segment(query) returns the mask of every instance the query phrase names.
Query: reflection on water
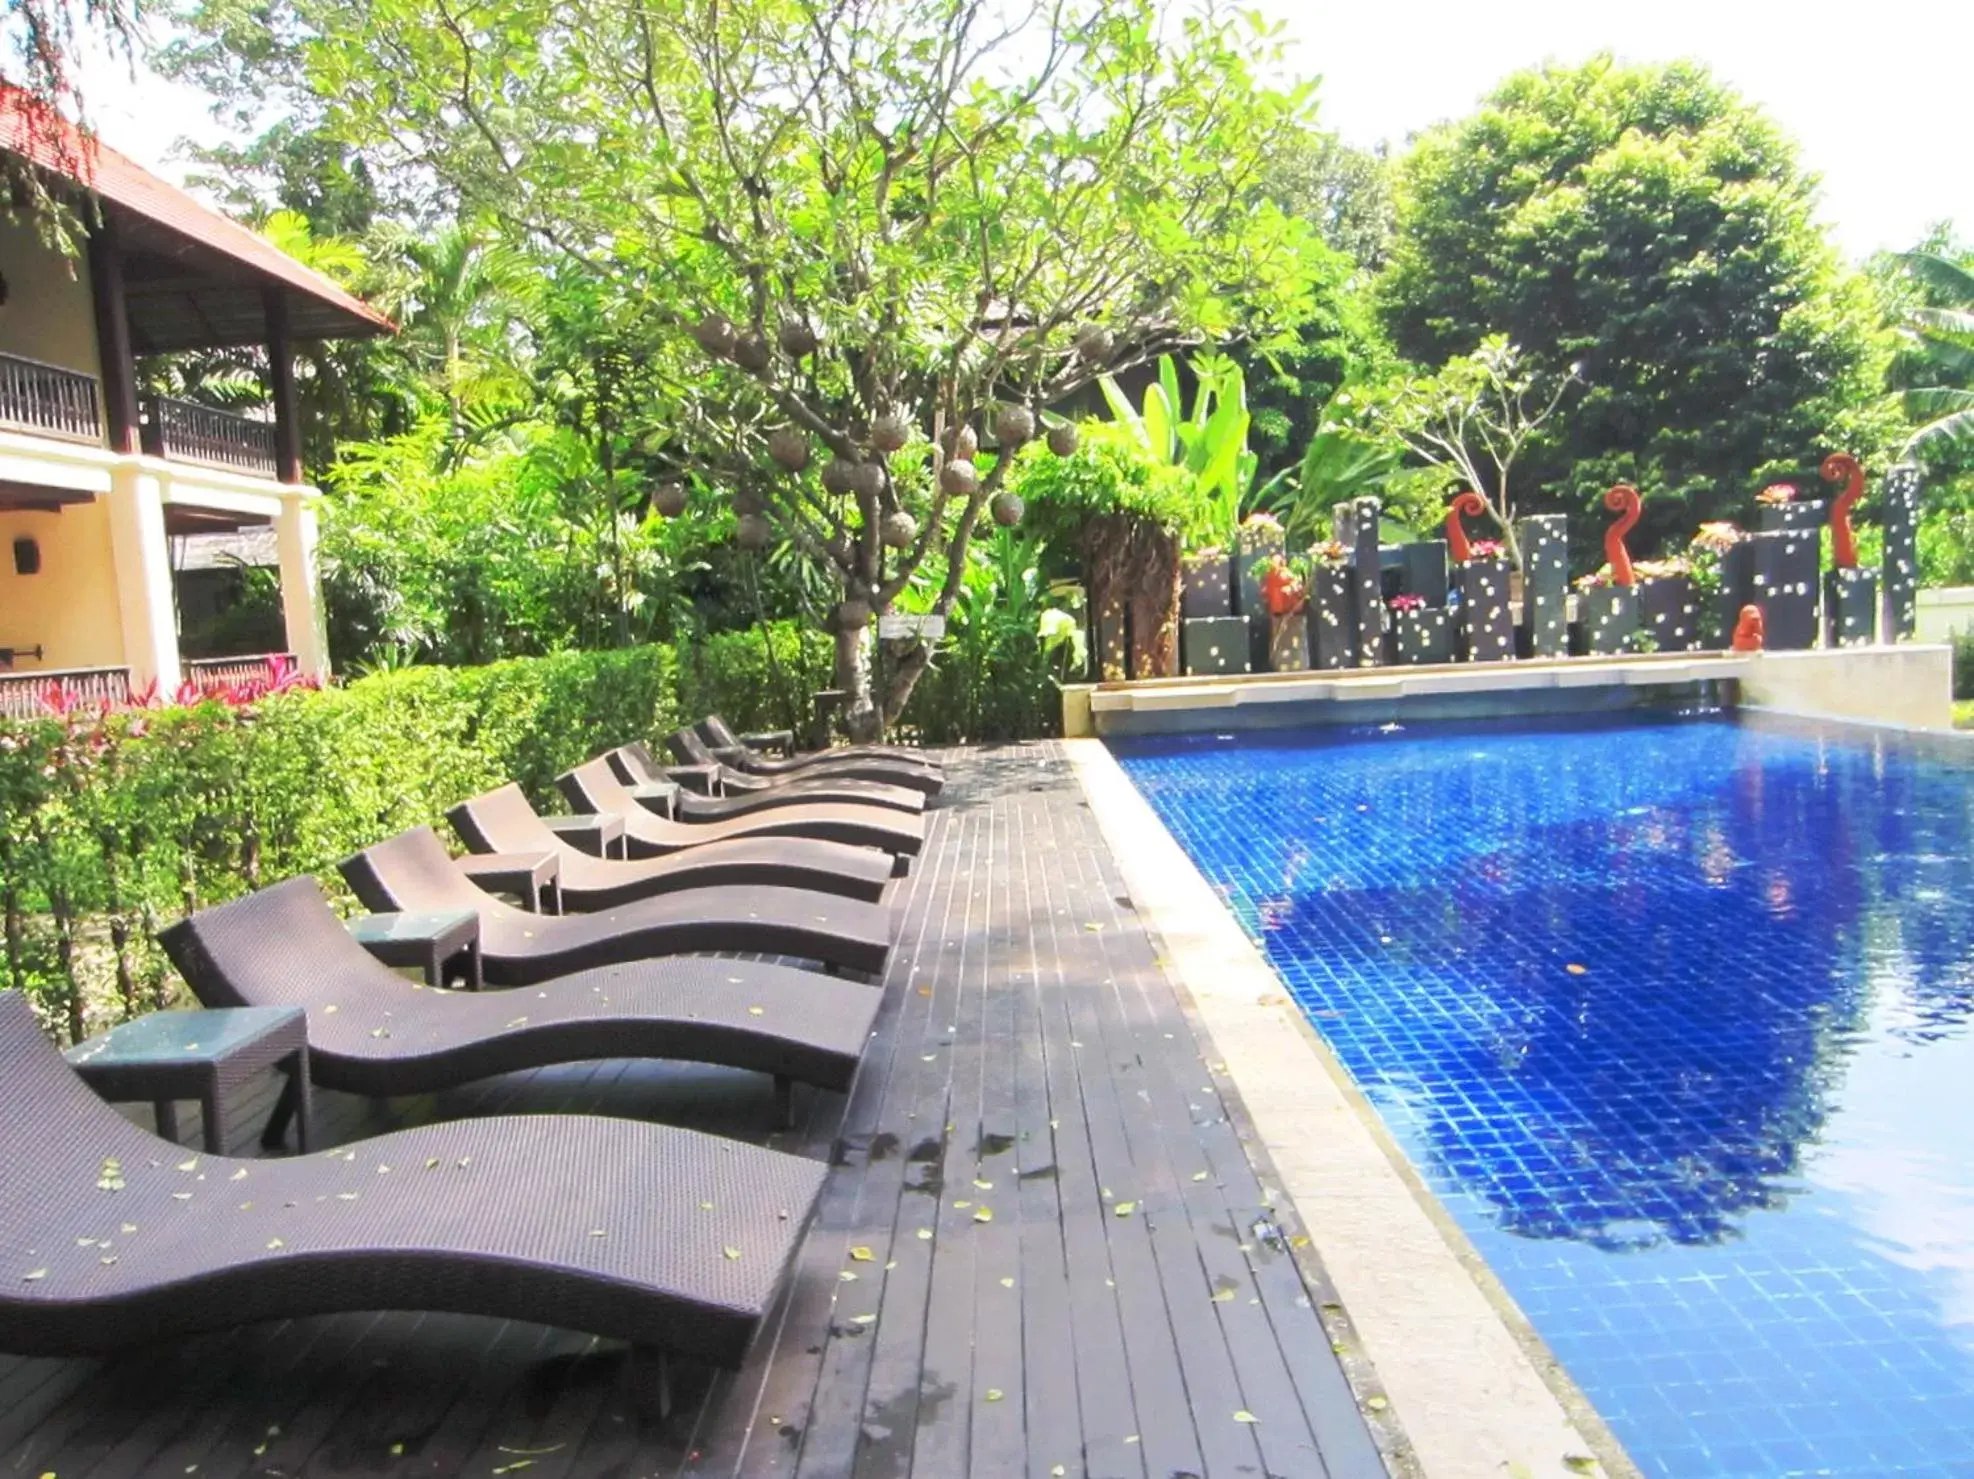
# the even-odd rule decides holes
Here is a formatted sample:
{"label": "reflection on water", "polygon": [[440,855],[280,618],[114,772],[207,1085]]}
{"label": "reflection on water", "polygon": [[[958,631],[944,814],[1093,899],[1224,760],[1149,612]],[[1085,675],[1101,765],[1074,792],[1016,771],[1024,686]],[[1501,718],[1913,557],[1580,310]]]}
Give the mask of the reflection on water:
{"label": "reflection on water", "polygon": [[[1121,749],[1127,770],[1246,924],[1416,1162],[1650,1472],[1798,1473],[1778,1457],[1805,1443],[1814,1473],[1954,1472],[1930,1465],[1974,1459],[1974,1181],[1966,1153],[1974,1142],[1974,775],[1840,743],[1692,722],[1628,727],[1411,729],[1338,741],[1141,742]],[[1876,1419],[1845,1415],[1858,1363],[1834,1365],[1827,1395],[1803,1389],[1801,1343],[1868,1352]],[[1715,1410],[1698,1393],[1755,1378],[1770,1361],[1795,1384],[1777,1399],[1775,1374],[1745,1396],[1795,1416],[1760,1420]],[[1661,1347],[1670,1364],[1655,1376],[1628,1358]],[[1736,1465],[1714,1452],[1736,1434],[1747,1442]]]}

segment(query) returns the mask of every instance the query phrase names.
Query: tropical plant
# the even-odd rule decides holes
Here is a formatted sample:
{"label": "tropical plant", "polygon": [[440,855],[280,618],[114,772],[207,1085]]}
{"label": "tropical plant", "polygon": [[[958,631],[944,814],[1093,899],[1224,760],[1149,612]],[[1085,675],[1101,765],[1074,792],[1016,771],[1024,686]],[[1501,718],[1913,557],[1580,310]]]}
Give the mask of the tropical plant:
{"label": "tropical plant", "polygon": [[[745,505],[734,529],[749,546],[789,541],[830,572],[842,595],[831,620],[851,731],[866,738],[898,715],[932,653],[916,639],[883,654],[883,692],[874,690],[868,631],[929,561],[941,575],[933,606],[949,613],[965,584],[967,545],[1003,489],[1009,452],[1036,432],[1035,414],[1108,369],[1148,360],[1168,349],[1244,331],[1265,342],[1299,319],[1311,296],[1304,266],[1315,235],[1268,200],[1258,184],[1262,161],[1310,121],[1311,91],[1271,89],[1258,75],[1271,42],[1252,16],[1209,8],[1166,32],[1149,12],[1093,0],[1070,0],[1010,24],[969,0],[697,0],[658,9],[617,0],[495,0],[435,25],[423,0],[382,0],[360,7],[300,0],[312,86],[341,132],[391,169],[423,176],[637,308],[648,331],[644,355],[680,398],[674,454]],[[1000,447],[990,462],[955,455],[962,432]]]}
{"label": "tropical plant", "polygon": [[1897,259],[1924,293],[1924,299],[1907,310],[1902,327],[1911,347],[1920,352],[1908,358],[1909,372],[1922,382],[1904,388],[1902,399],[1907,414],[1919,424],[1906,441],[1905,453],[1929,459],[1935,454],[1974,447],[1974,257],[1961,261],[1943,251],[1917,251],[1903,254]]}
{"label": "tropical plant", "polygon": [[1511,561],[1519,570],[1523,561],[1514,526],[1520,495],[1513,475],[1525,449],[1558,410],[1579,379],[1576,365],[1558,377],[1540,374],[1505,336],[1493,335],[1472,353],[1450,360],[1435,373],[1401,380],[1383,389],[1373,406],[1374,424],[1423,463],[1448,470],[1480,499],[1485,513],[1498,525]]}

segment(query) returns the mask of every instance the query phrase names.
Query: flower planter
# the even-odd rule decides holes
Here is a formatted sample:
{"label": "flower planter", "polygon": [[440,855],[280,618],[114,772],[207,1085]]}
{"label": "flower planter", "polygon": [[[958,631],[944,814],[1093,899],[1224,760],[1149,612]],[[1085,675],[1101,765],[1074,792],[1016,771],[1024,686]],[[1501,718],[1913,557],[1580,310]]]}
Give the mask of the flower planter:
{"label": "flower planter", "polygon": [[1092,649],[1096,655],[1097,674],[1100,681],[1122,681],[1128,677],[1129,649],[1125,606],[1121,600],[1114,600],[1095,612],[1092,623]]}
{"label": "flower planter", "polygon": [[1640,626],[1638,594],[1637,588],[1611,585],[1590,588],[1579,593],[1579,627],[1583,652],[1596,655],[1618,655],[1631,650],[1631,639]]}
{"label": "flower planter", "polygon": [[1751,601],[1763,610],[1765,648],[1770,651],[1807,650],[1816,644],[1819,628],[1821,546],[1817,526],[1750,534],[1740,545],[1749,549]]}
{"label": "flower planter", "polygon": [[1380,504],[1376,498],[1363,498],[1333,506],[1333,537],[1350,552],[1350,607],[1352,644],[1357,667],[1376,667],[1383,663],[1386,610],[1383,596],[1379,544]]}
{"label": "flower planter", "polygon": [[1700,644],[1700,609],[1691,578],[1683,574],[1643,580],[1637,586],[1641,628],[1651,634],[1657,651],[1678,652],[1695,650]]}
{"label": "flower planter", "polygon": [[1477,662],[1509,661],[1515,657],[1515,636],[1508,598],[1509,564],[1502,559],[1474,559],[1454,567],[1454,584],[1460,598],[1457,615],[1458,651],[1465,660]]}
{"label": "flower planter", "polygon": [[1398,665],[1421,665],[1448,664],[1455,661],[1455,630],[1452,612],[1444,606],[1389,610],[1393,658]]}
{"label": "flower planter", "polygon": [[1250,670],[1265,670],[1268,642],[1268,613],[1261,586],[1260,564],[1269,559],[1282,557],[1285,552],[1285,538],[1281,528],[1271,522],[1243,523],[1238,533],[1236,549],[1233,558],[1236,589],[1236,612],[1250,621],[1249,654]]}
{"label": "flower planter", "polygon": [[1857,568],[1839,568],[1826,572],[1824,578],[1825,645],[1831,647],[1867,646],[1874,641],[1877,612],[1877,581],[1873,572]]}
{"label": "flower planter", "polygon": [[1348,566],[1325,566],[1314,569],[1309,580],[1308,643],[1311,666],[1318,670],[1342,670],[1356,665],[1352,600],[1353,573]]}
{"label": "flower planter", "polygon": [[1757,531],[1762,532],[1778,532],[1794,530],[1819,530],[1826,521],[1827,503],[1822,500],[1793,500],[1785,503],[1769,503],[1757,502]]}
{"label": "flower planter", "polygon": [[1567,521],[1561,514],[1525,518],[1517,528],[1523,560],[1523,593],[1521,617],[1521,648],[1528,657],[1543,658],[1566,656],[1569,646],[1568,622]]}
{"label": "flower planter", "polygon": [[1181,639],[1185,671],[1190,674],[1241,674],[1250,671],[1248,647],[1250,624],[1246,617],[1231,616],[1185,619],[1181,624]]}
{"label": "flower planter", "polygon": [[1270,617],[1268,665],[1271,672],[1305,671],[1310,665],[1309,640],[1309,616],[1307,610],[1300,610],[1284,615]]}
{"label": "flower planter", "polygon": [[1396,567],[1399,574],[1399,590],[1388,594],[1416,595],[1422,599],[1427,607],[1445,607],[1448,603],[1449,586],[1447,544],[1445,540],[1424,540],[1396,546]]}
{"label": "flower planter", "polygon": [[1185,557],[1182,563],[1182,618],[1189,619],[1227,617],[1235,614],[1233,602],[1233,561],[1224,551],[1214,550]]}

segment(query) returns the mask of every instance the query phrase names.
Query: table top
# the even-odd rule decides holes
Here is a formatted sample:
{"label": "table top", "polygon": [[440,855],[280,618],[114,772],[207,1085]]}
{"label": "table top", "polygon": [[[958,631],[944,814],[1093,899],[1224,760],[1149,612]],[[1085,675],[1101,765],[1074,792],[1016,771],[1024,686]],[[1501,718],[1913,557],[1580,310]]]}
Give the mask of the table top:
{"label": "table top", "polygon": [[305,1013],[300,1007],[257,1007],[225,1009],[156,1011],[112,1028],[109,1032],[68,1049],[64,1057],[77,1069],[154,1064],[216,1063],[265,1039],[269,1034],[293,1024],[305,1024]]}
{"label": "table top", "polygon": [[629,788],[632,796],[641,801],[645,799],[667,799],[675,797],[682,788],[677,781],[659,780],[640,784]]}
{"label": "table top", "polygon": [[615,812],[599,812],[590,814],[546,817],[542,819],[553,831],[594,832],[607,840],[613,840],[623,835],[624,823],[622,816]]}
{"label": "table top", "polygon": [[524,853],[505,853],[471,854],[455,859],[462,871],[473,877],[532,877],[539,881],[555,879],[559,873],[559,859],[556,854],[548,852],[528,852]]}
{"label": "table top", "polygon": [[385,912],[349,919],[346,923],[352,936],[362,943],[408,943],[441,941],[455,934],[476,935],[481,921],[478,912],[470,909],[453,910]]}
{"label": "table top", "polygon": [[717,777],[722,773],[725,767],[718,762],[703,764],[679,764],[664,766],[666,776],[686,776]]}

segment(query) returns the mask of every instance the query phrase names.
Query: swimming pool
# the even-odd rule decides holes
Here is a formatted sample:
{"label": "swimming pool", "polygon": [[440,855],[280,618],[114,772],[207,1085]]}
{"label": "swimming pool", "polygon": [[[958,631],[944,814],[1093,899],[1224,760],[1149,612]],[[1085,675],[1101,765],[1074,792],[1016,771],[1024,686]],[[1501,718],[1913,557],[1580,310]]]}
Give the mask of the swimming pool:
{"label": "swimming pool", "polygon": [[1741,726],[1716,717],[1647,722],[1446,727],[1113,741],[1123,768],[1241,920],[1434,1191],[1645,1473],[1674,1479],[1974,1474],[1974,776],[1974,772],[1843,738]]}

